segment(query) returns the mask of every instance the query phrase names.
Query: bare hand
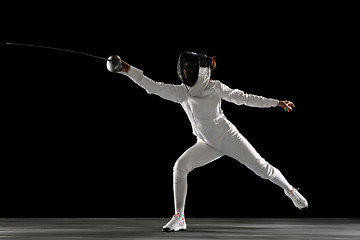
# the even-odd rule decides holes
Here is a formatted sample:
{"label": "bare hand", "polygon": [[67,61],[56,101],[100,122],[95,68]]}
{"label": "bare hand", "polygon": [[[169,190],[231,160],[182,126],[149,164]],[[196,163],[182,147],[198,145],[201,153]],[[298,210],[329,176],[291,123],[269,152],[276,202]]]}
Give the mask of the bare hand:
{"label": "bare hand", "polygon": [[295,106],[291,101],[284,100],[286,101],[279,101],[278,105],[276,106],[279,106],[283,108],[284,108],[284,110],[288,112],[292,111],[292,107],[296,107]]}
{"label": "bare hand", "polygon": [[122,59],[122,69],[121,67],[120,71],[127,72],[129,71],[130,67],[130,65],[124,61]]}

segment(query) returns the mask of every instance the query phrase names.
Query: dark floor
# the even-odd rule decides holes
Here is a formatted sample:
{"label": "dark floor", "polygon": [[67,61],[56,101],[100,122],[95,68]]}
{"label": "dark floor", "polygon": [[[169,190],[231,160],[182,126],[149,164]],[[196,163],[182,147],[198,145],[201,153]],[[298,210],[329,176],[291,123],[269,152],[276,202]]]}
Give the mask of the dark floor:
{"label": "dark floor", "polygon": [[56,239],[99,239],[103,240],[110,239],[170,239],[172,240],[183,239],[191,240],[196,239],[240,239],[244,240],[249,239],[268,239],[285,240],[302,239],[306,240],[315,239],[317,240],[322,239],[326,240],[339,239],[360,239],[360,219],[288,219],[280,218],[276,219],[242,218],[191,218],[187,219],[188,231],[184,232],[170,233],[161,232],[161,226],[171,219],[151,218],[49,218],[23,219],[10,218],[5,219],[3,217],[0,221],[0,239],[15,239],[38,240],[45,239],[49,240]]}

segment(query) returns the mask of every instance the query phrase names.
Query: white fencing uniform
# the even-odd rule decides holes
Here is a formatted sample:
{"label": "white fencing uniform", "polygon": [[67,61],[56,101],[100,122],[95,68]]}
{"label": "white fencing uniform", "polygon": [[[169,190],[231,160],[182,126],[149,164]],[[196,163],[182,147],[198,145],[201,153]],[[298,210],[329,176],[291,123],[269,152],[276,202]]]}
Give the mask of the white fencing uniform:
{"label": "white fencing uniform", "polygon": [[[263,97],[245,93],[239,90],[230,88],[219,81],[210,80],[210,68],[199,68],[199,77],[195,85],[190,87],[183,84],[179,85],[167,84],[160,82],[156,82],[143,75],[143,71],[131,66],[128,73],[121,73],[128,76],[136,83],[143,88],[150,94],[155,94],[165,99],[181,104],[191,122],[193,133],[198,139],[197,143],[191,147],[181,155],[174,165],[174,192],[176,212],[182,212],[183,214],[187,187],[187,174],[195,168],[202,166],[224,155],[229,156],[237,160],[246,166],[258,175],[265,179],[272,179],[279,175],[282,179],[283,177],[279,170],[272,166],[260,156],[250,143],[242,136],[236,128],[225,116],[221,108],[221,103],[222,99],[240,105],[245,105],[255,107],[273,107],[278,105],[278,100]],[[288,183],[282,184],[272,181],[287,190],[291,187]]]}

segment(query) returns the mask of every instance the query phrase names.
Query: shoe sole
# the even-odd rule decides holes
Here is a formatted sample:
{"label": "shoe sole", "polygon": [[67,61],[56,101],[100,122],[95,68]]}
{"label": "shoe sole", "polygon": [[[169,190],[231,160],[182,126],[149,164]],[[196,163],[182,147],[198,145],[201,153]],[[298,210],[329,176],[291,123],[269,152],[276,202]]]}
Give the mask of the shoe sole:
{"label": "shoe sole", "polygon": [[308,210],[308,206],[307,204],[304,208],[300,208],[300,210]]}
{"label": "shoe sole", "polygon": [[174,232],[183,231],[187,231],[187,229],[179,229],[175,230],[177,229],[172,229],[166,228],[164,229],[163,227],[162,232]]}
{"label": "shoe sole", "polygon": [[307,205],[304,207],[299,207],[294,203],[292,204],[296,205],[294,206],[300,210],[307,210],[308,209],[308,205]]}

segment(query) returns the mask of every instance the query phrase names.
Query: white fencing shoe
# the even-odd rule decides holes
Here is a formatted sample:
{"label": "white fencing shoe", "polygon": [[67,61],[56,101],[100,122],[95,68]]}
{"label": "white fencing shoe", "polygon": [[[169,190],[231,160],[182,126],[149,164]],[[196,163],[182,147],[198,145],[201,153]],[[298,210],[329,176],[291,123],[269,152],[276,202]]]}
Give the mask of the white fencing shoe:
{"label": "white fencing shoe", "polygon": [[172,217],[172,218],[167,224],[163,226],[162,231],[165,232],[169,232],[186,231],[187,229],[187,228],[184,215],[182,217],[179,212]]}
{"label": "white fencing shoe", "polygon": [[293,202],[296,207],[302,210],[303,209],[307,209],[308,207],[308,203],[306,199],[299,193],[297,189],[293,188],[294,189],[287,193],[284,189],[285,196],[286,194]]}

